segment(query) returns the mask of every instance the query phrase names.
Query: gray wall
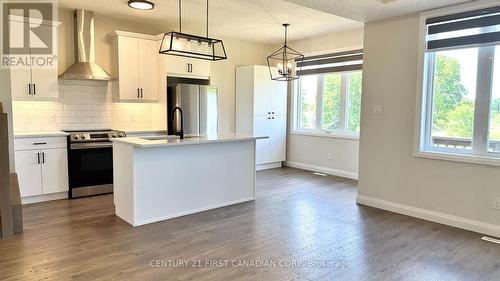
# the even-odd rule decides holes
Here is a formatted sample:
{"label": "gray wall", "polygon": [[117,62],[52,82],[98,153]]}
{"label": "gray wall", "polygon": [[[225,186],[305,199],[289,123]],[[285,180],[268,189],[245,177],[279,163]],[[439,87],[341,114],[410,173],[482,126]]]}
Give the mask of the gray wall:
{"label": "gray wall", "polygon": [[2,87],[0,94],[0,101],[2,104],[4,112],[8,113],[9,123],[9,140],[10,168],[11,172],[14,172],[14,167],[13,144],[13,133],[12,104],[12,100],[10,90],[10,74],[9,70],[4,69],[0,69],[0,84]]}
{"label": "gray wall", "polygon": [[[492,197],[500,195],[500,168],[413,157],[416,101],[417,70],[418,14],[365,24],[363,89],[360,149],[359,195],[420,208],[500,226],[500,211],[492,209]],[[375,104],[383,105],[384,110],[383,115],[372,115],[372,109]]]}

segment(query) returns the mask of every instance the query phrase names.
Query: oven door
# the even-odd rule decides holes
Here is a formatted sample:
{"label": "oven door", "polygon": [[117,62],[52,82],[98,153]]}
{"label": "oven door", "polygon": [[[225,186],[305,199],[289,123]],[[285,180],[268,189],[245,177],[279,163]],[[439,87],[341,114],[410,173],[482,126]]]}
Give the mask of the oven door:
{"label": "oven door", "polygon": [[74,189],[86,187],[108,187],[107,193],[112,192],[109,187],[113,182],[113,166],[112,147],[107,145],[103,145],[95,147],[71,146],[69,150],[68,160],[69,174],[70,198],[77,197],[78,192]]}

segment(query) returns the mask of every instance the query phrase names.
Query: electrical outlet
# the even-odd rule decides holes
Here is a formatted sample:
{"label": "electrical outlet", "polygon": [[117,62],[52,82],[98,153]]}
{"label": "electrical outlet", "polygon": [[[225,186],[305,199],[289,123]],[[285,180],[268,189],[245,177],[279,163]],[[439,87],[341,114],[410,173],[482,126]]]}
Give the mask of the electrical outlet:
{"label": "electrical outlet", "polygon": [[327,155],[327,159],[330,160],[332,160],[333,156],[333,154],[332,153],[328,153]]}
{"label": "electrical outlet", "polygon": [[383,106],[381,105],[374,105],[373,108],[372,112],[374,116],[375,115],[382,115],[383,113]]}
{"label": "electrical outlet", "polygon": [[493,207],[492,205],[493,209],[495,209],[500,210],[500,197],[493,197]]}

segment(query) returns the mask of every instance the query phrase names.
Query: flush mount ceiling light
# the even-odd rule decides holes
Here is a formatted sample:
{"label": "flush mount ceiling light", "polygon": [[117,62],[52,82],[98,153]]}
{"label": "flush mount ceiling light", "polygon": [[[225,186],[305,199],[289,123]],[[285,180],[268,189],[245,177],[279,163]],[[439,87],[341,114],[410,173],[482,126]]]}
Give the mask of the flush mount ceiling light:
{"label": "flush mount ceiling light", "polygon": [[154,3],[144,0],[129,0],[128,2],[128,6],[135,9],[144,10],[150,10],[154,8]]}
{"label": "flush mount ceiling light", "polygon": [[182,33],[182,13],[181,0],[179,0],[179,32],[172,31],[164,34],[160,48],[159,53],[162,54],[179,56],[215,61],[227,59],[225,48],[222,40],[208,37],[208,9],[209,5],[207,0],[206,13],[206,37],[184,33]]}
{"label": "flush mount ceiling light", "polygon": [[283,81],[289,81],[299,79],[300,67],[296,67],[296,63],[299,63],[303,61],[304,57],[302,54],[287,46],[287,29],[289,25],[288,23],[283,24],[285,31],[285,37],[284,46],[267,57],[267,61],[271,77],[272,80]]}

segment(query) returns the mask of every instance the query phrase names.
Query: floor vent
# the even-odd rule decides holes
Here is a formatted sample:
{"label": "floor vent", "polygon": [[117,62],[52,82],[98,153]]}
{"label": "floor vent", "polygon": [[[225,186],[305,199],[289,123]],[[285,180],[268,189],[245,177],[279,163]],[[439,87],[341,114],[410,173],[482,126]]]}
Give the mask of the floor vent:
{"label": "floor vent", "polygon": [[317,172],[313,172],[314,176],[315,175],[326,177],[328,175],[326,174]]}
{"label": "floor vent", "polygon": [[500,239],[493,238],[491,237],[483,236],[481,239],[485,241],[491,242],[493,243],[500,244]]}

